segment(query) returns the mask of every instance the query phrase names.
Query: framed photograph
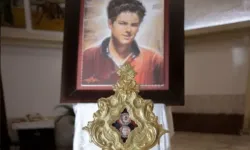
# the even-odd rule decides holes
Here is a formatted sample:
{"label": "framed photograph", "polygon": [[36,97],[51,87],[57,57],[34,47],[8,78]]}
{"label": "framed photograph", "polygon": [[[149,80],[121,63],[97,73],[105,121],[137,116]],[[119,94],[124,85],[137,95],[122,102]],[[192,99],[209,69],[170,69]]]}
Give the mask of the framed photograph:
{"label": "framed photograph", "polygon": [[137,73],[135,79],[140,86],[140,94],[144,99],[150,98],[156,103],[163,103],[167,105],[184,105],[184,0],[116,0],[77,0],[75,1],[66,1],[63,56],[62,73],[61,102],[76,103],[95,102],[102,97],[107,97],[113,94],[112,87],[118,80],[117,69],[126,62],[131,64]]}
{"label": "framed photograph", "polygon": [[64,23],[65,5],[65,0],[29,0],[29,4],[30,8],[29,8],[31,19],[32,29],[37,30],[56,31],[63,31],[64,27]]}
{"label": "framed photograph", "polygon": [[24,0],[8,0],[10,1],[5,1],[5,5],[3,9],[3,13],[1,13],[1,26],[5,27],[20,28],[24,28],[26,27],[25,16],[24,4]]}

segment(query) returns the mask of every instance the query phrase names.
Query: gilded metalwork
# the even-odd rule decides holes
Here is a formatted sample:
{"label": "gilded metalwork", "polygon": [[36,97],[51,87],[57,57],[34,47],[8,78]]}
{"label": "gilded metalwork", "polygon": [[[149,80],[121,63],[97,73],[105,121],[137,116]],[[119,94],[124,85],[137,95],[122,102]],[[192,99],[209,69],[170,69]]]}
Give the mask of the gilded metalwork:
{"label": "gilded metalwork", "polygon": [[[147,150],[155,146],[159,141],[162,135],[168,132],[167,130],[163,129],[162,125],[158,124],[158,119],[153,112],[153,108],[154,106],[152,100],[144,100],[139,94],[139,86],[134,79],[136,74],[131,65],[125,64],[119,69],[117,73],[120,77],[117,83],[113,87],[115,94],[107,98],[100,98],[98,101],[98,110],[93,116],[94,121],[89,122],[87,126],[82,129],[89,131],[91,141],[104,150]],[[125,109],[126,109],[129,114],[130,118],[136,123],[137,127],[132,131],[128,135],[127,139],[125,143],[122,141],[121,134],[112,124],[118,120],[121,114]]]}

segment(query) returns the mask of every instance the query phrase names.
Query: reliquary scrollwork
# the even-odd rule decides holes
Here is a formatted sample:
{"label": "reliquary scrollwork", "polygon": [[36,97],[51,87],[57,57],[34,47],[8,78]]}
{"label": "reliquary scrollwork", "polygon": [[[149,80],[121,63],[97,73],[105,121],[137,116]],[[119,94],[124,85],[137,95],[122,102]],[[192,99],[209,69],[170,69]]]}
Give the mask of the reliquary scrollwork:
{"label": "reliquary scrollwork", "polygon": [[158,124],[158,119],[153,112],[153,108],[154,106],[152,100],[144,100],[139,94],[139,86],[136,82],[134,78],[136,73],[133,69],[129,64],[125,64],[119,69],[117,73],[120,77],[117,83],[113,87],[114,94],[107,98],[100,98],[98,101],[98,111],[94,113],[93,117],[93,121],[89,122],[87,126],[83,128],[89,132],[91,138],[91,142],[93,142],[104,150],[148,150],[153,147],[159,142],[160,138],[163,134],[167,133],[167,130],[163,129],[162,125]]}

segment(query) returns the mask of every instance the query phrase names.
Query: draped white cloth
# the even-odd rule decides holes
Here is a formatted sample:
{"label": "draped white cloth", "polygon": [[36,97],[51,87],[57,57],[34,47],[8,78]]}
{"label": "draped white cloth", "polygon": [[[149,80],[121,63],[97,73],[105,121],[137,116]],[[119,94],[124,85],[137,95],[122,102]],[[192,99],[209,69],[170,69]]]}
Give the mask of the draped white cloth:
{"label": "draped white cloth", "polygon": [[[83,127],[87,126],[87,125],[89,121],[93,121],[93,115],[98,109],[97,103],[89,103],[85,104],[77,104],[73,106],[76,115],[75,120],[75,130],[74,135],[73,150],[101,150],[101,148],[97,147],[95,144],[90,142],[90,137],[87,131],[82,130]],[[151,149],[152,150],[171,150],[170,139],[173,135],[174,134],[173,121],[172,116],[171,107],[167,107],[166,108],[164,104],[154,104],[154,112],[158,118],[159,123],[163,125],[163,128],[170,131],[170,133],[167,133],[162,136],[160,140],[160,143]]]}

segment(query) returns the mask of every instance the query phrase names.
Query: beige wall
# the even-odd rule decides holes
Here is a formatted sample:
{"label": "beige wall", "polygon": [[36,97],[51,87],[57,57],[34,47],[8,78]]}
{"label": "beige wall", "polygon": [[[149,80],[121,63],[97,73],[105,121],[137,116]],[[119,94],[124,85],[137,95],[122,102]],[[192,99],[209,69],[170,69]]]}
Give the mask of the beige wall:
{"label": "beige wall", "polygon": [[33,113],[37,112],[46,115],[54,115],[54,107],[59,104],[60,84],[61,58],[62,54],[60,49],[48,49],[32,48],[24,47],[6,46],[2,46],[2,72],[4,89],[6,101],[6,109],[8,117],[21,117],[29,113]]}
{"label": "beige wall", "polygon": [[217,37],[213,37],[187,40],[185,50],[185,86],[186,94],[191,95],[206,95],[210,94],[215,95],[220,94],[244,94],[245,92],[248,67],[248,63],[247,48],[248,48],[244,42],[244,38],[249,38],[243,34],[236,38],[231,35],[229,37],[223,36]]}
{"label": "beige wall", "polygon": [[185,107],[175,107],[172,109],[176,112],[212,113],[244,114],[244,105],[247,82],[247,76],[249,68],[249,60],[248,55],[250,48],[249,44],[250,42],[250,36],[248,30],[224,33],[192,38],[186,39],[185,54],[185,81],[186,103]]}
{"label": "beige wall", "polygon": [[[244,120],[243,131],[250,133],[250,68],[248,72],[248,77],[247,86],[245,100],[245,107]],[[249,58],[250,60],[250,52],[249,54]],[[249,60],[249,65],[250,65],[250,61]]]}

